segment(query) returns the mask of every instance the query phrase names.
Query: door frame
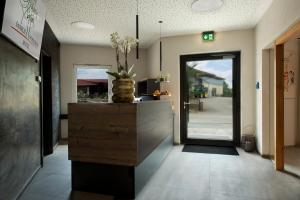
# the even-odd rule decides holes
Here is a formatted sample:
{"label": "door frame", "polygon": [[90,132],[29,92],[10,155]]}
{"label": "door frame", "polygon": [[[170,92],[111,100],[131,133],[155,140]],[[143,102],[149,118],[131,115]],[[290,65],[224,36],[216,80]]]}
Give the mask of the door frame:
{"label": "door frame", "polygon": [[275,158],[274,156],[275,164],[275,169],[280,171],[284,170],[284,76],[283,78],[284,70],[284,43],[300,34],[300,20],[295,25],[291,26],[288,30],[277,38],[274,45],[275,54],[274,59],[275,57],[275,83],[276,87],[275,96],[275,118],[276,118],[274,126],[275,134]]}
{"label": "door frame", "polygon": [[[240,75],[241,55],[241,51],[230,51],[228,52],[217,52],[209,53],[189,54],[180,56],[180,131],[181,143],[186,144],[198,144],[202,145],[225,146],[240,146],[241,129],[240,110]],[[189,61],[202,60],[208,60],[223,59],[224,55],[229,55],[234,56],[233,61],[233,67],[232,71],[233,75],[233,131],[233,141],[219,140],[197,139],[189,139],[187,136],[187,126],[184,105],[185,97],[184,92],[188,88],[185,88],[186,84],[185,67],[186,69],[185,63]]]}

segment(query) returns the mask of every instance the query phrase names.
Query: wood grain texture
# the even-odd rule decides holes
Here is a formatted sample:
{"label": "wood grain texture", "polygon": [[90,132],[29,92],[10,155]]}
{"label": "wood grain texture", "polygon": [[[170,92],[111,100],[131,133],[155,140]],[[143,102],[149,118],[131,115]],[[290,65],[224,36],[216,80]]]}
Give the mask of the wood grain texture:
{"label": "wood grain texture", "polygon": [[287,31],[278,38],[276,40],[275,44],[278,45],[283,44],[289,40],[293,38],[298,36],[300,32],[300,21],[294,25]]}
{"label": "wood grain texture", "polygon": [[131,166],[136,166],[144,160],[146,156],[150,154],[164,139],[173,133],[173,117],[171,105],[168,101],[148,101],[139,103],[127,104],[69,104],[69,121],[69,159],[74,161]]}
{"label": "wood grain texture", "polygon": [[136,123],[136,104],[69,104],[69,121],[68,119],[69,127],[69,160],[95,163],[112,164],[129,166],[133,166],[137,164],[137,146]]}
{"label": "wood grain texture", "polygon": [[276,45],[275,52],[276,61],[275,59],[276,73],[276,117],[275,148],[275,166],[276,170],[284,170],[284,76],[283,78],[284,72],[284,46],[285,45],[281,44],[280,45]]}

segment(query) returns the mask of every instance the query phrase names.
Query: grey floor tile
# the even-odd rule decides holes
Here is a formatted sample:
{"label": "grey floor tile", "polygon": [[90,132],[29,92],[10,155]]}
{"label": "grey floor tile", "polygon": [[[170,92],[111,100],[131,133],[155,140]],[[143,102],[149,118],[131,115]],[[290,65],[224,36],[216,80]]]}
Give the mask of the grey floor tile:
{"label": "grey floor tile", "polygon": [[[247,153],[240,149],[238,149],[240,156],[233,156],[182,152],[183,146],[174,146],[173,149],[160,167],[140,193],[136,199],[141,200],[228,200],[300,200],[300,179],[285,173],[275,171],[272,162],[254,153]],[[71,192],[71,164],[68,160],[67,151],[67,146],[60,146],[56,149],[54,154],[45,158],[44,163],[45,167],[40,170],[24,192],[20,199],[23,200],[68,200]]]}
{"label": "grey floor tile", "polygon": [[212,193],[210,199],[213,200],[264,200],[266,199],[261,199],[249,197],[241,196],[235,195],[237,196],[223,194],[217,193]]}
{"label": "grey floor tile", "polygon": [[199,190],[195,189],[185,189],[173,187],[151,187],[153,186],[145,188],[146,189],[141,192],[136,199],[139,200],[209,200],[210,198],[210,194],[208,190],[206,191]]}
{"label": "grey floor tile", "polygon": [[70,186],[71,181],[69,176],[57,175],[50,175],[48,176],[44,176],[38,179],[33,180],[33,181],[26,189],[25,194],[35,194],[47,196],[53,196],[59,198],[66,198],[69,194],[71,190],[71,184]]}
{"label": "grey floor tile", "polygon": [[19,199],[20,200],[67,200],[66,198],[49,195],[39,194],[28,193],[26,193],[22,195]]}
{"label": "grey floor tile", "polygon": [[[210,189],[212,193],[218,193],[229,196],[238,196],[253,199],[277,200],[285,200],[289,199],[291,200],[296,199],[294,200],[300,199],[300,188],[298,184],[294,186],[285,182],[278,181],[270,179],[263,180],[261,179],[257,179],[256,177],[244,179],[242,178],[234,178],[224,177],[218,176],[220,177],[211,177],[210,185],[211,185]],[[298,187],[298,190],[295,188]]]}

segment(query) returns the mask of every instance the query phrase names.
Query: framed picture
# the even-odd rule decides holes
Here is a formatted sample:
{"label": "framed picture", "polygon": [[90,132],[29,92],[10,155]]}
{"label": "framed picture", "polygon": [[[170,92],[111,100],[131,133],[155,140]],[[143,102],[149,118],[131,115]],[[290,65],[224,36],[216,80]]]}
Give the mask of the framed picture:
{"label": "framed picture", "polygon": [[45,20],[46,10],[45,6],[42,0],[6,0],[4,9],[1,33],[9,39],[26,52],[32,56],[39,61],[42,40]]}

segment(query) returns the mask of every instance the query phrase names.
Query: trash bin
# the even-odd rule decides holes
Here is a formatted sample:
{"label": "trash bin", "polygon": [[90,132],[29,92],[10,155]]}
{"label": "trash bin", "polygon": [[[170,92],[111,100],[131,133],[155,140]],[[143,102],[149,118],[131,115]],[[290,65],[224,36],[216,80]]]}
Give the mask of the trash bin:
{"label": "trash bin", "polygon": [[243,135],[242,138],[242,148],[247,152],[252,152],[256,149],[255,140],[255,136],[250,134],[246,134],[248,135]]}

